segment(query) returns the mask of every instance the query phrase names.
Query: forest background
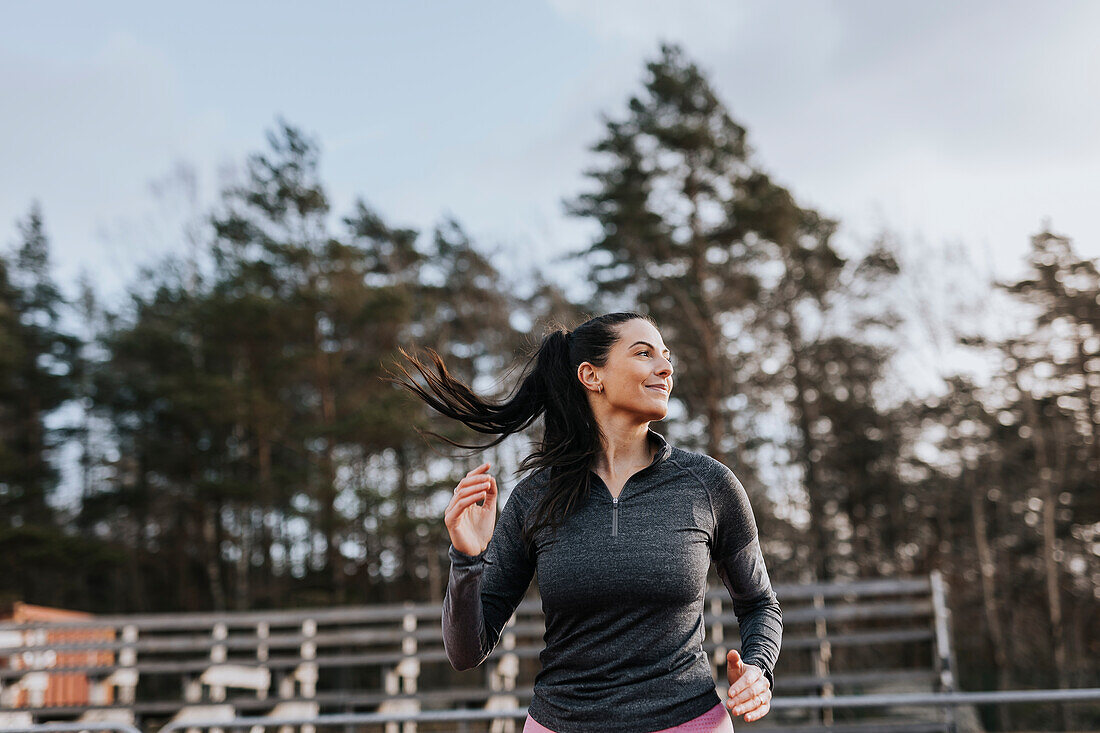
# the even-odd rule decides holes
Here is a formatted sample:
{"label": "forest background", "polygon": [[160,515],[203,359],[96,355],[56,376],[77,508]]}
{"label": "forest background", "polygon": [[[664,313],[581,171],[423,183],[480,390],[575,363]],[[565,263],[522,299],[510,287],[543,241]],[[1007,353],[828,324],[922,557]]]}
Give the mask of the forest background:
{"label": "forest background", "polygon": [[[733,468],[750,493],[774,583],[922,575],[939,568],[949,583],[956,638],[964,688],[1096,686],[1100,675],[1100,280],[1095,261],[1077,255],[1069,233],[1031,231],[1025,277],[997,282],[960,248],[911,250],[884,231],[853,257],[833,246],[839,222],[801,204],[754,159],[746,125],[734,119],[705,76],[680,47],[664,43],[647,63],[638,86],[591,147],[586,190],[564,193],[566,209],[599,232],[586,249],[568,254],[587,296],[580,298],[536,268],[522,279],[506,276],[453,215],[423,232],[394,222],[360,197],[348,211],[333,211],[320,171],[322,142],[280,117],[211,210],[191,212],[178,233],[179,252],[144,270],[121,307],[106,307],[88,279],[67,299],[53,274],[48,213],[32,202],[15,227],[14,246],[0,257],[0,593],[5,598],[103,613],[276,608],[411,600],[439,602],[446,583],[448,537],[441,516],[457,478],[484,459],[494,462],[505,499],[537,428],[482,454],[453,452],[420,437],[426,427],[469,442],[479,436],[455,429],[381,378],[401,347],[437,349],[456,373],[486,396],[505,397],[544,329],[610,310],[637,309],[653,315],[674,355],[677,377],[669,417],[657,427],[680,447],[709,453]],[[195,174],[184,167],[160,185],[163,197],[190,200]],[[931,388],[918,393],[904,376],[911,369],[934,375]],[[70,491],[60,490],[69,455]]]}

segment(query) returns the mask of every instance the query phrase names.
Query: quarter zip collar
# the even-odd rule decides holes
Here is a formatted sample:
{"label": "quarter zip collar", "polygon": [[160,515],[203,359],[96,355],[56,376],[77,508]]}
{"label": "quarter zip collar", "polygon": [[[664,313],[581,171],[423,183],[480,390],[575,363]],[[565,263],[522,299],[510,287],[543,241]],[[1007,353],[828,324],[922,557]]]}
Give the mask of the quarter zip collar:
{"label": "quarter zip collar", "polygon": [[649,428],[648,435],[659,447],[651,464],[645,470],[665,461],[671,456],[672,449],[665,437]]}
{"label": "quarter zip collar", "polygon": [[672,448],[663,435],[649,428],[647,434],[647,438],[658,447],[653,459],[650,464],[631,475],[624,484],[618,497],[612,497],[604,482],[594,470],[590,470],[591,476],[595,478],[602,490],[595,493],[603,497],[606,502],[617,504],[623,500],[627,489],[634,480],[642,475],[651,471],[671,457]]}

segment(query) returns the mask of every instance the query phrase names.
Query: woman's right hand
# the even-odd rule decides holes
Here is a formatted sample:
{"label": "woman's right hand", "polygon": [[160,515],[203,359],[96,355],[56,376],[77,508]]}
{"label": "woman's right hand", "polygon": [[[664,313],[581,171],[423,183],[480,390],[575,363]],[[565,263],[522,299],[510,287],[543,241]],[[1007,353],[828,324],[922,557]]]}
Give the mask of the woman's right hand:
{"label": "woman's right hand", "polygon": [[[487,473],[491,464],[485,463],[470,471],[460,481],[454,490],[454,494],[446,510],[444,520],[453,546],[459,551],[471,556],[478,555],[486,549],[492,536],[496,520],[497,485],[494,477]],[[484,499],[482,506],[475,503]]]}

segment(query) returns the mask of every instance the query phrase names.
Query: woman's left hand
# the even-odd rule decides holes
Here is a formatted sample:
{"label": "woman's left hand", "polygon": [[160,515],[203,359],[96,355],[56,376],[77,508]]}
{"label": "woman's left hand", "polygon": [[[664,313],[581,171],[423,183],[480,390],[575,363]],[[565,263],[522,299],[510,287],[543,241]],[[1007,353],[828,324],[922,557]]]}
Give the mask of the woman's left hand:
{"label": "woman's left hand", "polygon": [[758,720],[766,715],[770,710],[770,702],[772,695],[769,682],[762,669],[756,665],[744,663],[737,650],[731,649],[727,654],[727,672],[729,684],[728,696],[726,706],[734,716],[744,714],[745,722]]}

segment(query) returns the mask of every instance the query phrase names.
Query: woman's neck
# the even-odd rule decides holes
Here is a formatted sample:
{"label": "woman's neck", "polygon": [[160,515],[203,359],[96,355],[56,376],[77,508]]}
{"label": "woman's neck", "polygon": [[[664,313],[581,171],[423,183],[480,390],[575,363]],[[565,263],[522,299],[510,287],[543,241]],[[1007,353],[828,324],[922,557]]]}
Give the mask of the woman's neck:
{"label": "woman's neck", "polygon": [[639,424],[605,425],[600,426],[603,437],[601,454],[597,456],[595,468],[599,474],[615,477],[620,474],[629,475],[653,462],[654,450],[648,438],[649,426],[648,422]]}

